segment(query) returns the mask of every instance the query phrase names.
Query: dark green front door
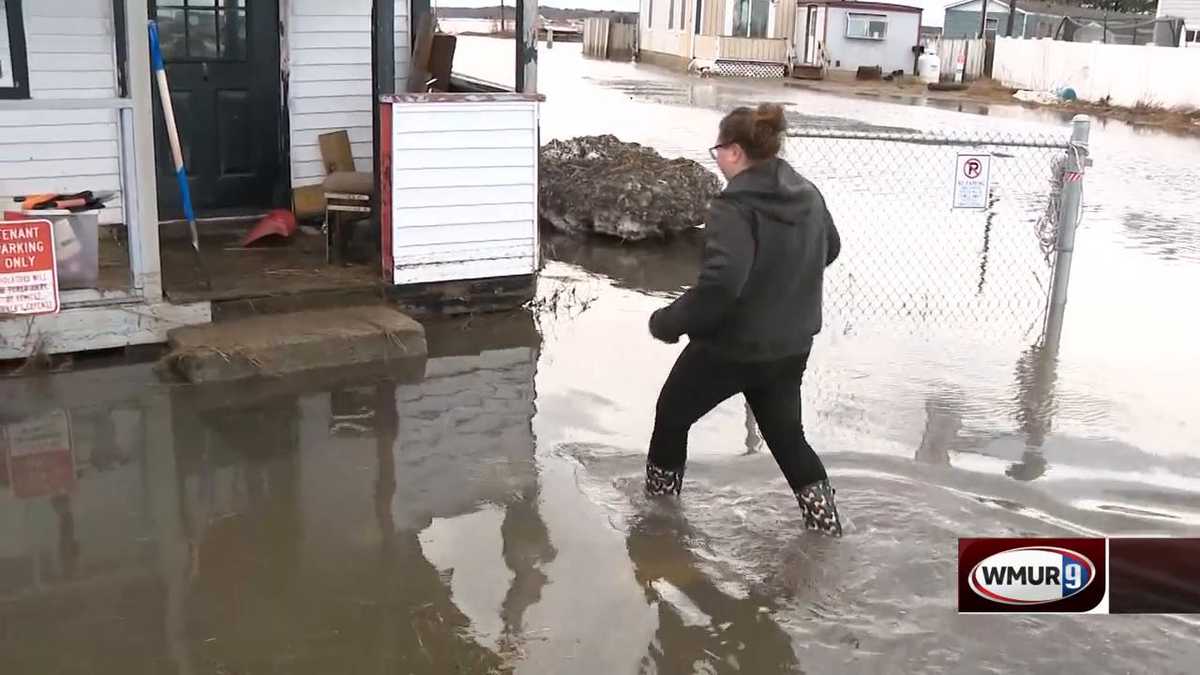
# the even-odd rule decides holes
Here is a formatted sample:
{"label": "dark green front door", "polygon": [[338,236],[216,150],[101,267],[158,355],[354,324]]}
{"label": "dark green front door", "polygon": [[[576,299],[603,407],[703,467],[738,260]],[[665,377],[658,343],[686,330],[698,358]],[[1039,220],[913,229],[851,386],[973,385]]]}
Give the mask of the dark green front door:
{"label": "dark green front door", "polygon": [[[164,58],[195,209],[200,215],[269,207],[279,204],[283,194],[281,183],[284,176],[280,137],[279,0],[149,0],[150,14],[158,23]],[[181,212],[181,202],[160,103],[155,89],[155,123],[159,211],[165,217],[177,217]]]}

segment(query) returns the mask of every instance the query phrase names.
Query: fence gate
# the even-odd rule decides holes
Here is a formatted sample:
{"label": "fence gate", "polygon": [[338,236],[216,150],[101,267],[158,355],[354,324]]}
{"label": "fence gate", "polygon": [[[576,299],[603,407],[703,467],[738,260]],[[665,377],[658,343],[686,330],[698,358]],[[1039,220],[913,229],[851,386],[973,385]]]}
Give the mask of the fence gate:
{"label": "fence gate", "polygon": [[[911,381],[927,381],[932,389],[957,392],[949,398],[973,403],[1000,393],[994,385],[1027,368],[1031,350],[1056,352],[1086,156],[1087,119],[1080,118],[1072,135],[946,135],[927,133],[867,133],[805,128],[790,132],[785,157],[821,190],[842,237],[842,255],[826,272],[822,345],[826,358],[819,359],[806,390],[816,396],[817,417],[836,415],[846,398],[878,398],[887,414],[899,415],[912,400]],[[846,372],[858,372],[862,385]]]}

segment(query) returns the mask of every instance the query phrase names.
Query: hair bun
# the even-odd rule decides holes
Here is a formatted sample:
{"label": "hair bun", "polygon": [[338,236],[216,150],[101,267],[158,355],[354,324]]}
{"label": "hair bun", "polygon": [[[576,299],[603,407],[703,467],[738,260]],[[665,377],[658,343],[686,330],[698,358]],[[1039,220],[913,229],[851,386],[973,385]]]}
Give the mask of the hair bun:
{"label": "hair bun", "polygon": [[763,103],[753,110],[744,106],[736,108],[724,117],[720,123],[718,139],[723,143],[737,143],[751,160],[760,161],[776,156],[781,149],[782,139],[787,126],[783,107],[777,104]]}
{"label": "hair bun", "polygon": [[786,131],[786,120],[783,107],[781,105],[772,103],[761,103],[754,112],[752,118],[756,127],[765,127],[765,130],[773,134],[780,134]]}

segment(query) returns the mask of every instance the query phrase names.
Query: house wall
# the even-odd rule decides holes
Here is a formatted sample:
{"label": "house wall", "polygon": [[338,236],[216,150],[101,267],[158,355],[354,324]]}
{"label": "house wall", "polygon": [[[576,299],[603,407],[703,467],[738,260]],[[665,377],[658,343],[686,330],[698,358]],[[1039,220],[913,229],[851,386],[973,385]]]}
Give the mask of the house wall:
{"label": "house wall", "polygon": [[1200,79],[1193,75],[1200,70],[1200,50],[1166,47],[1064,42],[1049,40],[1025,40],[1001,37],[996,44],[993,77],[1008,86],[1039,91],[1053,91],[1064,86],[1071,86],[1082,100],[1097,101],[1109,96],[1113,105],[1132,106],[1142,103],[1172,108],[1177,106],[1200,107]]}
{"label": "house wall", "polygon": [[713,36],[717,36],[724,32],[724,14],[726,10],[726,0],[703,0],[702,17],[702,35]]}
{"label": "house wall", "polygon": [[[976,2],[945,11],[944,38],[975,38],[979,37],[982,2]],[[1040,37],[1039,30],[1053,32],[1062,18],[1027,14],[1019,10],[1014,21],[1013,36]],[[1008,4],[1006,0],[991,0],[988,5],[988,19],[996,19],[997,35],[1006,35],[1008,20]]]}
{"label": "house wall", "polygon": [[644,52],[651,52],[685,58],[690,57],[689,32],[695,28],[691,18],[694,12],[694,0],[641,0],[639,22],[639,49]]}
{"label": "house wall", "polygon": [[1200,27],[1200,0],[1158,0],[1157,17],[1171,17],[1184,19],[1187,26],[1193,29]]}
{"label": "house wall", "polygon": [[[316,138],[323,132],[345,129],[349,132],[357,169],[371,170],[371,0],[281,0],[286,32],[290,79],[288,97],[291,138],[291,174],[293,187],[319,183],[325,175]],[[12,205],[11,197],[35,192],[120,191],[119,137],[115,110],[8,110],[0,100],[0,206]],[[52,100],[75,99],[109,99],[117,97],[114,24],[111,0],[39,0],[23,3],[32,99]],[[396,1],[395,58],[397,85],[402,88],[409,74],[409,2]],[[120,222],[125,218],[119,196],[102,213],[102,223]]]}
{"label": "house wall", "polygon": [[795,19],[796,13],[798,8],[795,2],[788,2],[784,0],[776,3],[776,15],[772,33],[768,36],[775,38],[786,38],[789,45],[793,36]]}
{"label": "house wall", "polygon": [[[121,190],[117,114],[112,109],[68,110],[6,109],[6,101],[0,101],[0,208],[16,206],[11,197],[38,192],[117,191]],[[117,98],[114,26],[111,0],[37,0],[23,4],[32,100],[107,99]],[[124,216],[119,197],[102,212],[102,223],[122,222]]]}
{"label": "house wall", "polygon": [[849,10],[831,6],[828,15],[826,43],[831,59],[830,69],[854,71],[863,66],[880,66],[885,73],[896,70],[912,71],[915,63],[912,47],[919,44],[920,15],[916,13],[878,12],[888,16],[887,37],[883,40],[869,40],[846,38],[846,28]]}
{"label": "house wall", "polygon": [[723,59],[729,59],[779,63],[786,63],[789,49],[788,41],[784,39],[758,39],[734,37],[720,37],[718,41],[719,56]]}
{"label": "house wall", "polygon": [[[693,35],[697,8],[695,0],[676,0],[673,7],[675,16],[672,28],[671,20],[672,0],[640,0],[640,48],[643,53],[651,52],[650,61],[655,61],[653,54],[671,55],[683,60],[671,59],[673,63],[683,65],[694,56],[701,59],[728,58],[773,61],[786,61],[787,41],[791,34],[796,10],[794,2],[781,1],[774,3],[774,16],[766,39],[750,39],[746,38],[718,40],[718,36],[726,36],[726,13],[734,0],[703,0],[699,8],[701,31],[699,35]],[[771,37],[786,40],[782,44],[771,41]],[[669,62],[658,59],[665,64]]]}
{"label": "house wall", "polygon": [[[325,174],[318,143],[320,134],[344,129],[349,133],[357,170],[370,172],[373,158],[372,147],[371,45],[372,41],[371,12],[372,0],[283,0],[290,5],[285,13],[290,77],[288,98],[291,139],[291,174],[293,187],[321,183]],[[409,0],[397,0],[395,7],[395,74],[398,90],[403,91],[410,70]]]}

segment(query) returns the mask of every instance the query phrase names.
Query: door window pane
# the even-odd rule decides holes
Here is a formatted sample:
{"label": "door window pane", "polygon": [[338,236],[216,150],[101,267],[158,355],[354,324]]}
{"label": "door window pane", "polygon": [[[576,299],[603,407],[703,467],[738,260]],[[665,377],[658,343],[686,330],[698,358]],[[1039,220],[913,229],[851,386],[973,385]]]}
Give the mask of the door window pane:
{"label": "door window pane", "polygon": [[247,53],[247,0],[160,0],[155,10],[165,59],[169,61],[202,60],[245,60]]}
{"label": "door window pane", "polygon": [[740,37],[762,38],[767,37],[769,14],[772,10],[769,0],[734,0],[733,35]]}
{"label": "door window pane", "polygon": [[216,12],[212,10],[198,10],[189,8],[187,17],[188,33],[188,56],[195,59],[207,59],[216,58],[218,54],[218,42],[216,26]]}
{"label": "door window pane", "polygon": [[159,30],[160,44],[164,59],[169,61],[187,58],[186,10],[179,8],[158,8],[157,13],[157,21]]}
{"label": "door window pane", "polygon": [[244,60],[246,56],[246,10],[224,10],[220,12],[221,37],[220,44],[220,57],[229,60]]}
{"label": "door window pane", "polygon": [[733,36],[745,37],[749,35],[750,15],[750,0],[734,0]]}
{"label": "door window pane", "polygon": [[752,0],[752,7],[749,37],[756,38],[761,38],[768,37],[767,34],[769,15],[771,8],[769,0]]}

